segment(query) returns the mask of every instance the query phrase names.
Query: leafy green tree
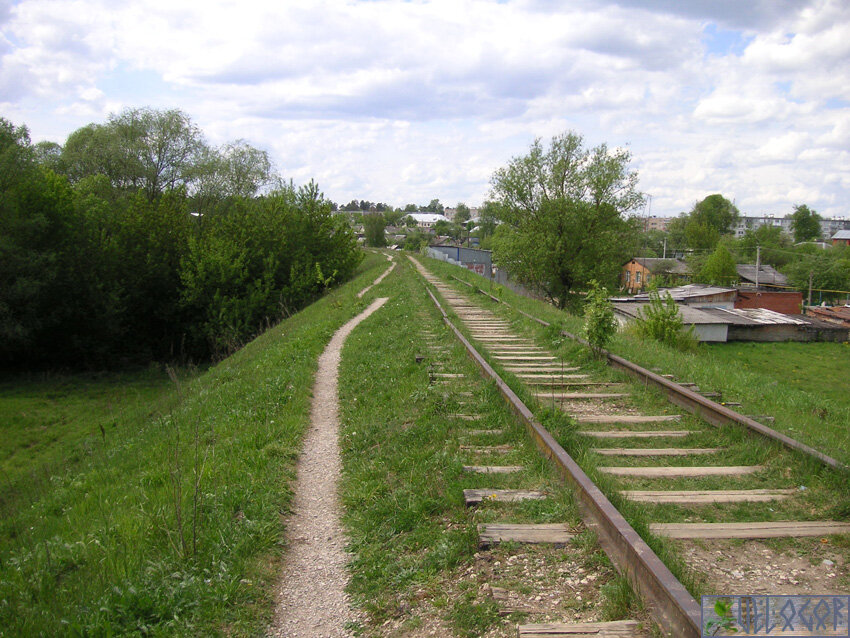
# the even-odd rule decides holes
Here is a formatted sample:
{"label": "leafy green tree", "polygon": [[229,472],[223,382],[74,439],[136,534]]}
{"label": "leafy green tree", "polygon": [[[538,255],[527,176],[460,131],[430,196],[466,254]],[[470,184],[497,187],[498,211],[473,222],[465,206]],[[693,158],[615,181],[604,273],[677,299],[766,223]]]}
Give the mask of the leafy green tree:
{"label": "leafy green tree", "polygon": [[535,140],[528,155],[514,158],[507,166],[496,171],[491,181],[501,222],[493,241],[494,261],[524,284],[537,289],[562,308],[571,302],[573,293],[588,288],[592,280],[615,285],[622,263],[633,253],[637,235],[635,221],[624,219],[623,215],[642,206],[644,197],[637,189],[637,174],[629,170],[630,154],[624,150],[610,151],[605,144],[586,151],[581,136],[572,131],[553,138],[548,148],[544,148],[540,140]]}
{"label": "leafy green tree", "polygon": [[617,323],[611,303],[608,299],[609,291],[593,280],[587,293],[584,315],[583,333],[595,355],[600,357],[608,342],[616,333]]}
{"label": "leafy green tree", "polygon": [[719,194],[713,194],[696,203],[690,214],[691,221],[705,225],[717,231],[718,235],[725,235],[732,231],[739,218],[739,211],[733,203]]}
{"label": "leafy green tree", "polygon": [[794,212],[790,216],[792,220],[791,227],[794,237],[795,242],[815,241],[820,239],[822,231],[820,224],[821,218],[816,211],[810,210],[806,204],[794,205]]}
{"label": "leafy green tree", "polygon": [[178,110],[159,111],[148,108],[126,110],[118,115],[111,115],[107,123],[102,125],[91,124],[72,133],[63,148],[61,162],[73,184],[87,175],[105,174],[115,187],[133,192],[141,188],[150,201],[168,190],[190,185],[196,170],[196,165],[205,147],[201,132],[186,114]]}
{"label": "leafy green tree", "polygon": [[366,245],[374,247],[381,247],[386,246],[385,229],[386,223],[384,216],[381,213],[376,212],[372,213],[368,213],[363,216],[365,239]]}
{"label": "leafy green tree", "polygon": [[733,203],[719,194],[713,194],[696,203],[690,213],[681,215],[669,224],[668,231],[674,249],[681,249],[687,247],[695,249],[714,249],[721,237],[730,233],[733,229],[739,217],[739,212]]}
{"label": "leafy green tree", "polygon": [[387,207],[383,212],[384,217],[386,225],[391,226],[395,226],[399,225],[404,215],[404,213],[400,210],[394,209]]}
{"label": "leafy green tree", "polygon": [[726,286],[735,285],[738,280],[736,265],[731,253],[725,245],[719,244],[714,252],[709,257],[695,278],[696,281],[713,285]]}
{"label": "leafy green tree", "polygon": [[431,212],[441,214],[444,212],[444,206],[440,203],[439,199],[433,199],[425,206],[420,209],[427,212]]}
{"label": "leafy green tree", "polygon": [[471,215],[469,207],[464,203],[461,202],[457,204],[455,217],[453,221],[457,223],[464,223],[470,220]]}

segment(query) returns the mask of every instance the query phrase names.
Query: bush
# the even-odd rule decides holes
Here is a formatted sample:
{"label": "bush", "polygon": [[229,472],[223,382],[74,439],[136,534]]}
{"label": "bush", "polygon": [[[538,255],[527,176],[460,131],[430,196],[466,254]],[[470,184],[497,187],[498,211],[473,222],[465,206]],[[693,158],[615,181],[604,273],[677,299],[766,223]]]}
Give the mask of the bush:
{"label": "bush", "polygon": [[683,351],[694,351],[699,343],[694,334],[694,326],[685,329],[677,304],[668,292],[663,300],[656,288],[649,291],[650,302],[640,313],[634,325],[634,332],[641,338],[654,340]]}
{"label": "bush", "polygon": [[609,293],[607,289],[599,285],[594,279],[591,283],[591,288],[588,292],[584,315],[585,320],[583,330],[584,335],[587,339],[592,350],[596,356],[601,356],[602,352],[607,344],[616,332],[618,325],[610,302],[608,300]]}

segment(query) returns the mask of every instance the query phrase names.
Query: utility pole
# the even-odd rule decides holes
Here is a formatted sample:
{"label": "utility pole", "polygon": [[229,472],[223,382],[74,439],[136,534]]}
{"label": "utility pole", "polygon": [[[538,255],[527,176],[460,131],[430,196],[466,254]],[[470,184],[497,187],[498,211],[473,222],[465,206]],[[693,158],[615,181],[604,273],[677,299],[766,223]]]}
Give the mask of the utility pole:
{"label": "utility pole", "polygon": [[755,274],[755,285],[757,291],[759,287],[759,282],[760,260],[760,245],[757,245],[756,273]]}
{"label": "utility pole", "polygon": [[663,241],[663,258],[666,259],[666,252],[667,242],[667,238],[665,237]]}

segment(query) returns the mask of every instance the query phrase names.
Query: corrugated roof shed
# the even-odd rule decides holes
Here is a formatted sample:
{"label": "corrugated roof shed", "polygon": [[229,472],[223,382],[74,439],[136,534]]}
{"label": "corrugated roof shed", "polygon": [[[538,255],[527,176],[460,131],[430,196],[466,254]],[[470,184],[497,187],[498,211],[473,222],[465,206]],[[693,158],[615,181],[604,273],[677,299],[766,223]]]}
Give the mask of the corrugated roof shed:
{"label": "corrugated roof shed", "polygon": [[[766,265],[760,265],[758,269],[758,281],[760,285],[766,284],[787,285],[787,277],[775,270],[772,266]],[[737,272],[742,281],[756,283],[756,266],[753,264],[738,264],[736,267]]]}
{"label": "corrugated roof shed", "polygon": [[710,308],[702,311],[717,318],[724,318],[730,323],[736,325],[805,325],[809,322],[798,316],[787,315],[766,309],[762,308],[750,309],[740,309]]}
{"label": "corrugated roof shed", "polygon": [[[699,309],[689,306],[679,306],[679,314],[682,318],[684,324],[688,325],[693,324],[728,324],[733,323],[730,319],[710,314],[706,309]],[[642,309],[649,305],[648,303],[624,302],[615,302],[613,306],[614,311],[630,318],[637,318]]]}
{"label": "corrugated roof shed", "polygon": [[[662,298],[666,298],[666,294],[669,293],[675,301],[679,301],[688,299],[732,293],[736,293],[736,288],[725,288],[700,284],[690,284],[672,288],[658,289]],[[634,301],[648,301],[649,297],[649,293],[642,293],[634,297]]]}
{"label": "corrugated roof shed", "polygon": [[836,240],[834,239],[845,240],[850,240],[850,230],[839,230],[833,235],[831,239]]}

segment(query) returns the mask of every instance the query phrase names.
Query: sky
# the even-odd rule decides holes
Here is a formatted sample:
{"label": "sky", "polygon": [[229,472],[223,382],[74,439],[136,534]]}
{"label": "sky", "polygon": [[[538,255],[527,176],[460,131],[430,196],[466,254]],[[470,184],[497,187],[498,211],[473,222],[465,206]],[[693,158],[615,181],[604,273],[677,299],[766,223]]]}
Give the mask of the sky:
{"label": "sky", "polygon": [[839,0],[259,0],[0,0],[0,116],[29,128],[32,139],[62,143],[73,130],[130,107],[179,108],[190,116],[214,146],[240,138],[268,152],[280,174],[300,184],[315,179],[327,197],[342,204],[358,198],[400,206],[438,198],[446,205],[478,205],[489,195],[492,172],[527,152],[531,143],[570,130],[583,134],[587,146],[627,147],[647,198],[644,215],[675,216],[709,194],[720,193],[734,201],[743,214],[785,216],[803,202],[824,216],[850,217],[850,2]]}

